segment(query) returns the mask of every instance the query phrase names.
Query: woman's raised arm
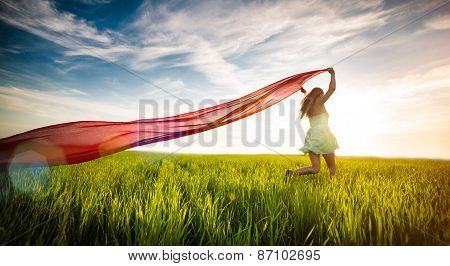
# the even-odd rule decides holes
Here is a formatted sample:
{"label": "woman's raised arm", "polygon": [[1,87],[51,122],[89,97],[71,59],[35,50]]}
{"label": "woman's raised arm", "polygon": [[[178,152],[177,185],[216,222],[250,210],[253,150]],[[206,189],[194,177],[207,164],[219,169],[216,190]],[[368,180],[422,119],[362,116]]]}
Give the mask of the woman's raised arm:
{"label": "woman's raised arm", "polygon": [[322,98],[322,102],[325,103],[333,93],[335,91],[336,87],[335,70],[331,67],[327,69],[330,74],[331,74],[331,78],[328,90]]}

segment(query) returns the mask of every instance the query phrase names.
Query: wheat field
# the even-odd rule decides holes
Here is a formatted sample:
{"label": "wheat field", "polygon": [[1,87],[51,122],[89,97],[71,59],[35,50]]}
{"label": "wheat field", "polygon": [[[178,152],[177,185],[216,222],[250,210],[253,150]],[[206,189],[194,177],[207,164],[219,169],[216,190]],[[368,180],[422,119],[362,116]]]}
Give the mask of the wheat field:
{"label": "wheat field", "polygon": [[331,180],[323,162],[321,174],[295,177],[287,182],[284,177],[285,170],[308,164],[308,157],[289,155],[175,155],[134,152],[124,152],[77,165],[15,169],[0,173],[0,242],[4,245],[446,245],[450,242],[449,209],[450,161],[443,160],[337,157],[339,174]]}

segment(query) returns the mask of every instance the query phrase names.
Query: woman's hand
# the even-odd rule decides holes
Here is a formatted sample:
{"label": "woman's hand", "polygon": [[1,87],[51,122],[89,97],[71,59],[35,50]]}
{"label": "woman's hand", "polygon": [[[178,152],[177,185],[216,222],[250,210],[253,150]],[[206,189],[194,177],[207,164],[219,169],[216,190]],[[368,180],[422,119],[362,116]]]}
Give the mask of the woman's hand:
{"label": "woman's hand", "polygon": [[330,67],[326,69],[328,70],[327,71],[332,75],[336,74],[335,73],[334,69],[332,68],[334,67]]}

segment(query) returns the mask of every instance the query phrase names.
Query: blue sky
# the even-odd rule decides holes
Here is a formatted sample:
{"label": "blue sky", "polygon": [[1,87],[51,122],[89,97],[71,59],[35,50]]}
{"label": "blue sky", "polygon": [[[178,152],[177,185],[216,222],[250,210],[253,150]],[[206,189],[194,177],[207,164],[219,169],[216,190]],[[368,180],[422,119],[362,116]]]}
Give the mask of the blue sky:
{"label": "blue sky", "polygon": [[[199,108],[201,100],[222,101],[238,97],[277,80],[296,73],[327,67],[396,28],[421,15],[445,1],[163,1],[12,1],[7,0],[0,3],[0,129],[0,138],[46,125],[77,120],[100,120],[123,121],[139,119],[139,100],[150,99],[160,103],[160,109],[147,112],[146,117],[163,116]],[[450,4],[336,66],[338,90],[327,105],[331,117],[330,124],[340,143],[339,155],[361,155],[450,158],[450,54],[447,46],[450,39]],[[243,122],[238,122],[231,126],[204,133],[200,137],[218,136],[217,144],[204,148],[194,136],[194,143],[181,151],[204,153],[297,153],[302,134],[285,136],[295,141],[286,141],[279,145],[256,145],[250,148],[241,143]],[[277,140],[281,130],[297,122],[294,113],[281,113],[279,105],[256,117],[246,119],[248,139],[260,130]],[[173,151],[180,148],[180,143],[172,141],[143,148],[148,150]],[[308,83],[306,89],[319,86],[326,88],[329,77],[324,74]],[[174,108],[179,98],[192,100],[194,107],[184,106]],[[258,127],[261,117],[269,117],[271,122]],[[298,102],[300,95],[296,94],[284,103],[286,109],[290,100]],[[234,145],[226,146],[224,139],[236,139]],[[301,124],[306,131],[308,124],[304,120]]]}

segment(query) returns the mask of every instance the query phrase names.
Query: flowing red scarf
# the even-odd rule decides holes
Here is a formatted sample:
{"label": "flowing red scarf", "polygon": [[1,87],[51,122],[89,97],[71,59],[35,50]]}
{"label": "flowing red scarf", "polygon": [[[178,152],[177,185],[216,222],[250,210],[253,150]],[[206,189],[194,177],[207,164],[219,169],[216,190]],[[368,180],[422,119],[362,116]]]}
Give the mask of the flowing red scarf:
{"label": "flowing red scarf", "polygon": [[164,118],[144,119],[126,122],[82,121],[59,124],[36,129],[9,137],[0,139],[0,166],[5,167],[10,164],[41,165],[56,165],[80,163],[98,158],[134,147],[177,138],[198,133],[228,124],[261,111],[279,102],[299,90],[306,81],[327,70],[323,69],[294,75],[283,79],[242,97],[225,103],[195,111]]}

